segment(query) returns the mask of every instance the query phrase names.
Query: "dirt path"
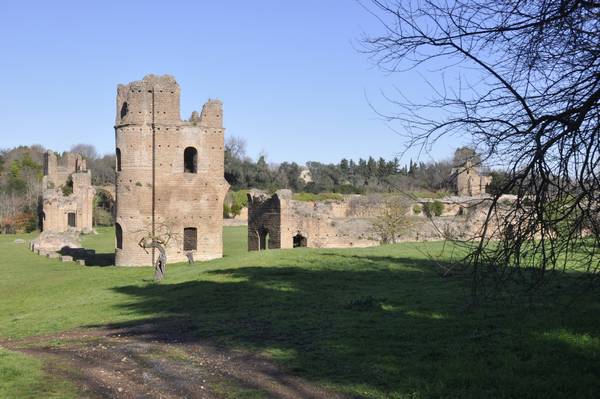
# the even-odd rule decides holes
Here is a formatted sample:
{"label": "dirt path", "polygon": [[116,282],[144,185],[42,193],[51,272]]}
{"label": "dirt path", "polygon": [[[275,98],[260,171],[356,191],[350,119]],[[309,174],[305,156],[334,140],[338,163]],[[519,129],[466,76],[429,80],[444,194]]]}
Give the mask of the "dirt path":
{"label": "dirt path", "polygon": [[47,371],[54,375],[59,375],[75,383],[81,390],[81,396],[87,398],[159,398],[163,399],[178,398],[312,398],[319,399],[345,397],[288,374],[268,360],[246,352],[228,350],[195,340],[181,332],[181,326],[171,326],[166,330],[162,325],[159,333],[155,325],[143,324],[134,327],[111,329],[106,328],[74,331],[57,335],[33,337],[22,340],[0,342],[0,347],[22,352],[44,359]]}

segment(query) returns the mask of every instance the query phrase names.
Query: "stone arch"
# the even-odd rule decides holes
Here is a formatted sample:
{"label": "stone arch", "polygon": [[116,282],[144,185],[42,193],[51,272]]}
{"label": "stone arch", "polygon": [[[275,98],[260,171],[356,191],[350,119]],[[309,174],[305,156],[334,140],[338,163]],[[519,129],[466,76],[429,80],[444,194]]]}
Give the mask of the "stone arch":
{"label": "stone arch", "polygon": [[307,236],[303,235],[299,230],[296,235],[293,236],[293,248],[306,247],[307,247]]}
{"label": "stone arch", "polygon": [[198,169],[198,150],[194,147],[186,147],[184,151],[184,173],[197,173]]}
{"label": "stone arch", "polygon": [[261,226],[257,232],[258,233],[259,245],[259,250],[268,250],[270,247],[270,234],[269,230],[265,227]]}

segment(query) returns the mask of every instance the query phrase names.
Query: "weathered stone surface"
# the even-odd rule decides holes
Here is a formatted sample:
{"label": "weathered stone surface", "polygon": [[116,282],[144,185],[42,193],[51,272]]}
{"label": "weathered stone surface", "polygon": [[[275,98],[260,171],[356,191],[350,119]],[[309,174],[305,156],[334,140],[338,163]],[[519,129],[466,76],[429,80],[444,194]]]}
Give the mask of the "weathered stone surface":
{"label": "weathered stone surface", "polygon": [[85,266],[86,265],[86,261],[84,259],[81,259],[77,260],[77,263],[82,266]]}
{"label": "weathered stone surface", "polygon": [[[290,190],[281,190],[270,196],[260,190],[251,190],[248,195],[249,216],[248,227],[248,250],[291,248],[298,246],[329,248],[364,247],[379,244],[376,233],[373,229],[373,222],[380,213],[389,196],[375,195],[364,196],[356,195],[345,196],[343,200],[312,202],[293,201]],[[410,203],[407,210],[405,226],[396,238],[396,242],[405,241],[424,241],[441,240],[447,238],[468,239],[480,235],[490,201],[490,197],[458,197],[454,196],[436,200],[443,204],[442,216],[434,216],[431,221],[422,210],[426,204],[435,201],[431,199],[419,199]],[[497,221],[492,221],[491,226],[496,229]],[[417,205],[421,212],[415,212]],[[507,196],[506,201],[512,200]]]}
{"label": "weathered stone surface", "polygon": [[492,179],[491,176],[485,176],[480,174],[480,168],[473,165],[471,161],[467,161],[462,167],[456,168],[452,171],[456,174],[457,192],[458,196],[478,197],[486,194],[486,187],[490,184]]}
{"label": "weathered stone surface", "polygon": [[44,251],[46,252],[50,251],[55,252],[67,247],[72,248],[81,248],[79,233],[72,231],[68,231],[60,233],[44,231],[34,241],[36,251]]}
{"label": "weathered stone surface", "polygon": [[71,256],[65,255],[61,255],[60,258],[61,261],[64,262],[71,262],[73,261],[73,257]]}
{"label": "weathered stone surface", "polygon": [[56,252],[47,252],[46,256],[49,258],[53,259],[60,258],[60,255]]}
{"label": "weathered stone surface", "polygon": [[[53,151],[49,151],[45,154],[44,169],[42,205],[43,209],[41,215],[43,231],[54,232],[74,231],[87,233],[92,231],[93,202],[95,190],[91,183],[91,174],[87,167],[86,162],[80,154],[66,153],[59,159]],[[62,188],[67,185],[70,180],[72,184],[72,194],[64,195]]]}
{"label": "weathered stone surface", "polygon": [[[195,112],[187,122],[180,119],[180,88],[173,77],[148,75],[143,80],[117,86],[117,109],[115,126],[117,161],[116,189],[118,202],[116,217],[117,246],[116,253],[116,264],[122,266],[148,265],[152,263],[152,251],[147,251],[137,245],[141,238],[151,233],[154,224],[156,235],[167,229],[178,239],[173,239],[166,248],[168,262],[187,261],[186,252],[192,252],[195,260],[207,260],[222,256],[223,201],[229,187],[224,178],[224,136],[222,103],[217,100],[210,100],[203,105],[201,113]],[[184,229],[196,242],[196,249],[190,249],[185,244]]]}
{"label": "weathered stone surface", "polygon": [[272,197],[262,191],[252,190],[248,193],[248,250],[253,250],[302,247],[334,248],[378,246],[378,241],[369,236],[371,225],[368,219],[348,215],[348,206],[340,203],[340,201],[310,202],[294,201],[290,190],[278,190]]}

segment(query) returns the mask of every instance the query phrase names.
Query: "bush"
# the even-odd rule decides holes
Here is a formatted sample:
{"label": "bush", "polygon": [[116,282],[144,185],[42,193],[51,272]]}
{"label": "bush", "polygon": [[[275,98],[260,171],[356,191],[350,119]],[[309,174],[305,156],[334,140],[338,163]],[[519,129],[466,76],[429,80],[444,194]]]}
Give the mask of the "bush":
{"label": "bush", "polygon": [[238,203],[234,203],[230,208],[230,214],[235,217],[236,216],[240,215],[241,211],[243,208],[243,206],[242,205]]}
{"label": "bush", "polygon": [[226,203],[224,203],[223,206],[223,217],[226,218],[231,218],[231,210],[230,206]]}
{"label": "bush", "polygon": [[240,210],[245,207],[247,206],[248,199],[247,196],[248,190],[242,190],[238,191],[232,191],[231,194],[231,206],[235,206],[239,207]]}
{"label": "bush", "polygon": [[68,196],[72,194],[73,192],[73,181],[71,176],[69,176],[67,180],[65,185],[61,187],[63,195],[66,196]]}
{"label": "bush", "polygon": [[441,201],[437,200],[435,200],[435,201],[427,203],[423,205],[423,211],[427,217],[431,217],[434,216],[438,217],[442,215],[444,210],[444,205]]}
{"label": "bush", "polygon": [[4,218],[0,223],[1,229],[4,234],[27,233],[34,231],[37,227],[37,218],[34,213],[26,212],[20,212],[18,214]]}
{"label": "bush", "polygon": [[114,222],[113,223],[113,218],[111,212],[106,209],[98,207],[97,206],[94,210],[93,216],[94,220],[94,225],[99,226],[113,226]]}
{"label": "bush", "polygon": [[423,208],[420,204],[417,204],[413,205],[413,213],[416,215],[420,215],[422,212]]}

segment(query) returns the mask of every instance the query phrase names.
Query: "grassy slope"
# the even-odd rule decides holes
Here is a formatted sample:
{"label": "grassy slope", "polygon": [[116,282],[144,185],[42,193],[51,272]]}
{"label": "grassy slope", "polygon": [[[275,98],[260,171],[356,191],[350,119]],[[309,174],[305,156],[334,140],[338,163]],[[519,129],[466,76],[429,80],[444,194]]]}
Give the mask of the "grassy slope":
{"label": "grassy slope", "polygon": [[[369,397],[594,397],[600,391],[600,298],[591,296],[568,309],[551,306],[530,306],[489,305],[472,314],[462,310],[468,283],[456,278],[440,279],[421,251],[440,253],[441,244],[404,244],[366,249],[338,250],[317,250],[307,249],[250,253],[245,252],[245,227],[225,229],[225,258],[192,266],[170,264],[164,284],[153,284],[151,268],[82,267],[39,257],[27,251],[26,245],[14,243],[15,236],[0,236],[0,295],[0,340],[61,331],[77,327],[111,323],[125,323],[141,319],[181,318],[192,322],[198,337],[232,347],[248,348],[275,358],[294,373],[348,392]],[[36,360],[0,350],[0,397],[29,397],[73,394],[68,384],[56,384],[41,373]],[[102,230],[100,235],[87,237],[85,245],[109,252],[114,242],[109,230]]]}

